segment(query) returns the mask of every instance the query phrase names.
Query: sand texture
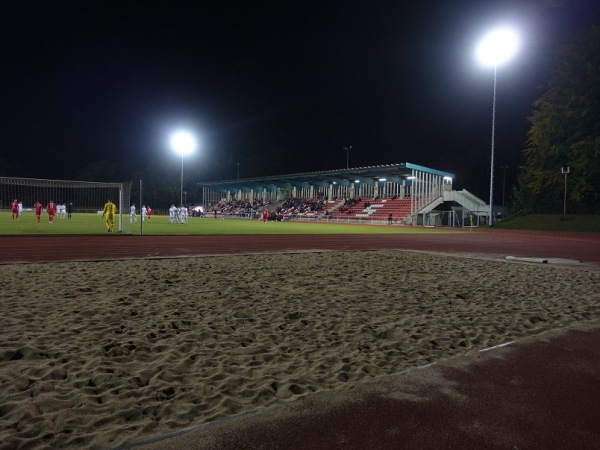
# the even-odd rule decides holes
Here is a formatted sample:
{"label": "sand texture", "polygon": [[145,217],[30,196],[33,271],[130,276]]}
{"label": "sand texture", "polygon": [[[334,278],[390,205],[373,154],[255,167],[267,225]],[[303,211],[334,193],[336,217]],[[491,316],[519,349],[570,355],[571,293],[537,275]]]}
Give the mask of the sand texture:
{"label": "sand texture", "polygon": [[208,421],[293,400],[320,391],[346,388],[406,369],[551,330],[582,323],[600,323],[600,271],[393,251],[274,254],[127,261],[0,265],[1,288],[0,317],[0,448],[113,448]]}

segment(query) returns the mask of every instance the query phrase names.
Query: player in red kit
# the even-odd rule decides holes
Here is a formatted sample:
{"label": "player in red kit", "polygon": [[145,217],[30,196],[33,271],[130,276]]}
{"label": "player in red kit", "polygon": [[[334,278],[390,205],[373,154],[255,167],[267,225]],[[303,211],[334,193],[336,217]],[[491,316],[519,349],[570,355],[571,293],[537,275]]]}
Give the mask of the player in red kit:
{"label": "player in red kit", "polygon": [[149,221],[151,218],[152,210],[150,206],[148,204],[147,209],[147,217]]}
{"label": "player in red kit", "polygon": [[267,223],[268,219],[268,217],[269,213],[267,208],[264,208],[262,214],[262,218],[265,224]]}
{"label": "player in red kit", "polygon": [[56,204],[52,201],[54,200],[50,200],[47,205],[46,207],[46,211],[48,214],[50,223],[53,223],[54,217],[55,213],[56,215],[57,208]]}
{"label": "player in red kit", "polygon": [[15,199],[11,202],[10,207],[12,215],[12,220],[18,219],[19,217],[19,212],[18,203],[17,199]]}
{"label": "player in red kit", "polygon": [[43,205],[38,201],[36,201],[33,207],[34,207],[34,210],[37,221],[40,222],[40,217],[43,209]]}

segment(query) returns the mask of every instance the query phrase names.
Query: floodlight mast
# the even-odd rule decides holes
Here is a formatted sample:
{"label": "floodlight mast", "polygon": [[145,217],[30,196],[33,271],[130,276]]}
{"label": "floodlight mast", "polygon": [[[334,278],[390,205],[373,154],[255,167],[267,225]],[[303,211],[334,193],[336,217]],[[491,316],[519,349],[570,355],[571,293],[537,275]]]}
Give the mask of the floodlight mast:
{"label": "floodlight mast", "polygon": [[180,206],[184,205],[183,194],[183,183],[184,161],[184,156],[189,154],[193,152],[196,148],[196,140],[194,136],[190,133],[186,131],[177,131],[172,135],[170,140],[171,148],[177,153],[181,155],[181,172],[180,195]]}
{"label": "floodlight mast", "polygon": [[491,148],[490,171],[490,181],[489,204],[489,226],[493,226],[493,193],[494,171],[495,142],[495,126],[496,104],[496,97],[497,75],[497,65],[494,65],[493,88],[493,100],[492,123]]}
{"label": "floodlight mast", "polygon": [[517,39],[516,35],[512,30],[505,28],[501,28],[493,31],[485,37],[477,48],[477,55],[481,63],[485,65],[490,65],[494,67],[493,86],[493,99],[492,122],[490,176],[489,211],[489,226],[493,226],[493,193],[494,171],[495,135],[496,103],[497,69],[498,65],[508,60],[516,52],[517,46]]}

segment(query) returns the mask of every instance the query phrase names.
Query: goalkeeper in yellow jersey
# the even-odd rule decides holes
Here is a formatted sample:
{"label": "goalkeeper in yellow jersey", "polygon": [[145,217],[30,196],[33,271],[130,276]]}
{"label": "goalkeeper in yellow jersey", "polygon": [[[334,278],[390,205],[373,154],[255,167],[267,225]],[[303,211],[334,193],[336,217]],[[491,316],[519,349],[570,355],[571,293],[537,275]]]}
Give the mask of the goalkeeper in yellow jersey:
{"label": "goalkeeper in yellow jersey", "polygon": [[114,216],[116,215],[117,211],[116,205],[109,199],[104,206],[103,211],[103,217],[105,221],[108,232],[113,232],[114,220]]}

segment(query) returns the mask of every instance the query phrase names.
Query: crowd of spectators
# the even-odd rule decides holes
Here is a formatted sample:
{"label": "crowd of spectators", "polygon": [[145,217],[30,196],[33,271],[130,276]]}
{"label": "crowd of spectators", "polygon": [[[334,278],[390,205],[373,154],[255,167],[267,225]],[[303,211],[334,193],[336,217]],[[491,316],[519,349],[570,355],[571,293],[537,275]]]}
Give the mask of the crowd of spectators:
{"label": "crowd of spectators", "polygon": [[275,216],[275,220],[284,220],[298,216],[307,215],[312,215],[317,214],[323,210],[325,201],[321,199],[289,198],[279,207],[274,210]]}
{"label": "crowd of spectators", "polygon": [[248,217],[258,217],[263,209],[272,203],[269,201],[264,201],[261,199],[256,199],[251,202],[247,199],[243,200],[235,200],[223,201],[214,206],[213,211],[215,211],[219,214],[228,215]]}
{"label": "crowd of spectators", "polygon": [[[210,210],[216,217],[222,215],[255,218],[260,218],[264,209],[269,209],[268,221],[284,221],[298,217],[305,217],[318,216],[324,213],[326,218],[332,217],[332,212],[326,210],[326,201],[322,198],[311,199],[305,198],[295,198],[291,197],[284,201],[280,206],[270,209],[269,206],[274,202],[257,199],[251,202],[247,199],[243,200],[239,200],[221,201]],[[345,199],[343,203],[335,212],[350,215],[364,210],[371,206],[371,202],[360,197]],[[377,200],[378,196],[372,199]],[[395,195],[392,199],[398,198]]]}
{"label": "crowd of spectators", "polygon": [[[279,206],[269,211],[269,220],[274,221],[284,221],[294,217],[306,215],[308,216],[317,214],[323,210],[325,203],[324,199],[289,198]],[[254,218],[259,218],[264,209],[269,207],[273,202],[258,199],[251,202],[248,200],[241,200],[221,201],[212,208],[212,212],[216,215],[238,216]]]}
{"label": "crowd of spectators", "polygon": [[[356,206],[362,201],[360,197],[356,197],[358,198],[349,198],[344,201],[343,205],[338,208],[338,212],[342,213],[351,214],[356,211],[355,210]],[[367,203],[366,201],[365,204]]]}

